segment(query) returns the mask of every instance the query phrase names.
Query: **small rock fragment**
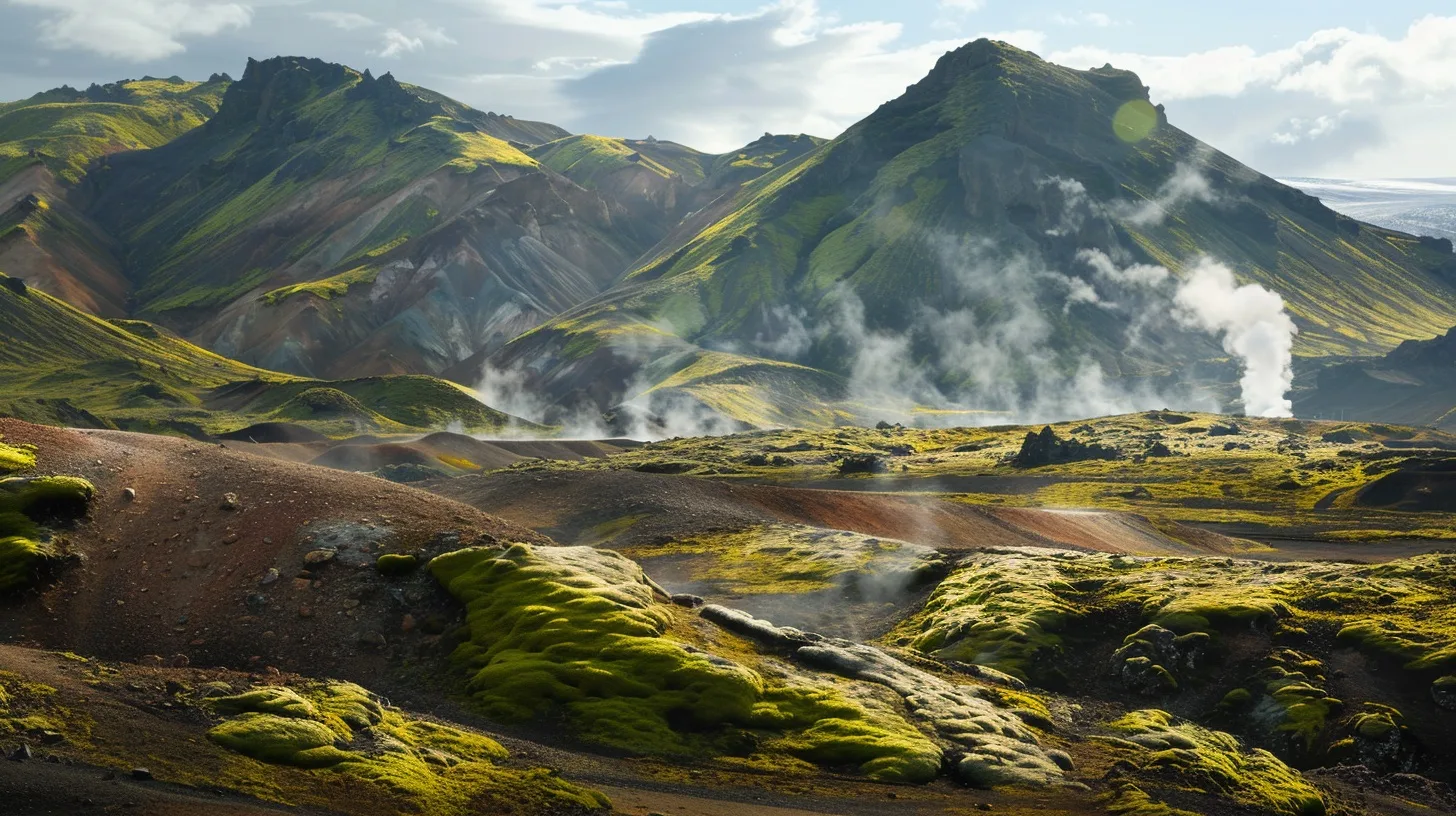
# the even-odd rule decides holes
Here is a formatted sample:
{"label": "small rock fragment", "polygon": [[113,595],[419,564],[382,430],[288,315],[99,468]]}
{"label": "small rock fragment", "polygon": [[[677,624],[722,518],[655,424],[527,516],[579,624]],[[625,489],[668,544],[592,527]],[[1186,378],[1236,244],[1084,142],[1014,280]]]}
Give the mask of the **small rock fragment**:
{"label": "small rock fragment", "polygon": [[278,569],[270,567],[260,580],[260,585],[269,586],[279,580],[280,574]]}
{"label": "small rock fragment", "polygon": [[123,501],[128,503],[133,502],[136,498],[136,492],[134,488],[128,487],[123,489],[122,496]]}
{"label": "small rock fragment", "polygon": [[139,767],[131,770],[130,775],[133,780],[142,781],[151,781],[153,777],[152,773],[146,768]]}
{"label": "small rock fragment", "polygon": [[229,492],[225,493],[220,504],[220,509],[227,511],[236,511],[239,506],[239,501],[238,497],[235,493]]}

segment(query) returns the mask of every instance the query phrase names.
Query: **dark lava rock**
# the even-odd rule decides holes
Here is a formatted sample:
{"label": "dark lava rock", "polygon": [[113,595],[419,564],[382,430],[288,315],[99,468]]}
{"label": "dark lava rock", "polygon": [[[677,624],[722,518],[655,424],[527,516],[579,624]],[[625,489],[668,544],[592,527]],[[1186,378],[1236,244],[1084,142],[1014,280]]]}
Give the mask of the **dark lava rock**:
{"label": "dark lava rock", "polygon": [[1433,701],[1441,708],[1451,711],[1456,711],[1456,675],[1449,675],[1437,679],[1433,684],[1430,691]]}
{"label": "dark lava rock", "polygon": [[1173,452],[1165,443],[1158,441],[1149,446],[1145,453],[1146,457],[1164,458],[1174,456]]}
{"label": "dark lava rock", "polygon": [[839,462],[838,471],[840,475],[846,475],[864,473],[872,474],[888,472],[888,464],[883,456],[867,453],[847,455]]}
{"label": "dark lava rock", "polygon": [[153,774],[146,768],[139,767],[131,770],[130,775],[133,780],[142,781],[153,781]]}
{"label": "dark lava rock", "polygon": [[1215,424],[1209,428],[1207,434],[1211,437],[1219,437],[1224,436],[1239,435],[1243,433],[1242,428],[1234,423],[1228,423],[1226,424]]}
{"label": "dark lava rock", "polygon": [[1038,433],[1028,432],[1021,449],[1012,459],[1012,464],[1018,467],[1033,467],[1051,464],[1089,460],[1111,460],[1121,458],[1121,453],[1115,449],[1095,443],[1088,444],[1075,439],[1061,440],[1048,425]]}
{"label": "dark lava rock", "polygon": [[5,287],[16,295],[25,296],[28,292],[28,288],[26,284],[22,279],[13,277],[5,276],[0,281]]}
{"label": "dark lava rock", "polygon": [[1354,435],[1348,430],[1339,430],[1325,433],[1321,435],[1321,440],[1325,442],[1344,444],[1352,444],[1357,441]]}
{"label": "dark lava rock", "polygon": [[697,608],[703,606],[704,600],[702,597],[690,594],[682,593],[670,595],[671,602],[676,605],[688,608]]}
{"label": "dark lava rock", "polygon": [[32,751],[28,744],[22,743],[9,757],[10,760],[20,762],[27,761],[33,758]]}

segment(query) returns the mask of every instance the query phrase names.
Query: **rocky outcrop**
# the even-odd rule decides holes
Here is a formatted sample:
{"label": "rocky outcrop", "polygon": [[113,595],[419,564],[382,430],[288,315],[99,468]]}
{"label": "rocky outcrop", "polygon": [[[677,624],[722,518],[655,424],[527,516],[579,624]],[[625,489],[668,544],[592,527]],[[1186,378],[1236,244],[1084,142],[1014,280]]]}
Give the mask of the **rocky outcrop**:
{"label": "rocky outcrop", "polygon": [[1038,432],[1028,432],[1020,451],[1010,460],[1013,465],[1019,467],[1036,467],[1052,464],[1090,460],[1111,460],[1121,458],[1121,452],[1114,448],[1107,447],[1097,443],[1086,443],[1074,438],[1063,439],[1056,434],[1049,425]]}

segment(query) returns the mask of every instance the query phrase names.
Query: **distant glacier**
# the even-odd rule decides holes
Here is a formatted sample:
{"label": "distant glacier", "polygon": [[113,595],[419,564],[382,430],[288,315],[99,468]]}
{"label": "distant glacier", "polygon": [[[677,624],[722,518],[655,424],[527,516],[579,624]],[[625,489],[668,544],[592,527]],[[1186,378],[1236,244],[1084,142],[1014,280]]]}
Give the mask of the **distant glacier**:
{"label": "distant glacier", "polygon": [[1456,178],[1348,180],[1312,178],[1281,178],[1281,182],[1291,185],[1319,198],[1332,209],[1363,221],[1413,234],[1456,239]]}

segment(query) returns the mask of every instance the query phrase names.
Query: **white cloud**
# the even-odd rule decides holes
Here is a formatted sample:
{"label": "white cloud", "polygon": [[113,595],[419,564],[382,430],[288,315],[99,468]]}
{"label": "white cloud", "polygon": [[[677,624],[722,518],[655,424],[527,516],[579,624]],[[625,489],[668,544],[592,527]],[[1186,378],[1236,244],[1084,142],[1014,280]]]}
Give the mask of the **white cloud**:
{"label": "white cloud", "polygon": [[390,28],[384,31],[381,49],[371,53],[383,58],[395,58],[407,53],[423,50],[427,44],[439,46],[456,44],[455,40],[445,34],[443,29],[415,19],[404,26],[407,31],[396,28]]}
{"label": "white cloud", "polygon": [[1054,23],[1066,26],[1089,26],[1104,28],[1114,25],[1114,20],[1110,15],[1100,12],[1080,12],[1074,14],[1054,13],[1051,18]]}
{"label": "white cloud", "polygon": [[975,11],[981,9],[984,4],[984,0],[939,0],[939,4],[941,8],[960,12],[966,12]]}
{"label": "white cloud", "polygon": [[348,31],[374,27],[379,24],[374,20],[364,15],[352,12],[324,11],[320,12],[310,12],[307,16],[312,19],[327,23],[338,29]]}
{"label": "white cloud", "polygon": [[1289,47],[1261,53],[1244,44],[1177,56],[1156,56],[1086,47],[1072,48],[1052,54],[1051,60],[1078,69],[1109,63],[1138,73],[1159,99],[1172,100],[1216,96],[1236,96],[1258,86],[1285,92],[1305,92],[1336,103],[1419,97],[1456,91],[1456,17],[1428,16],[1413,23],[1398,40],[1339,28],[1322,30]]}
{"label": "white cloud", "polygon": [[653,134],[709,150],[736,148],[766,131],[834,135],[925,75],[943,53],[962,44],[961,40],[932,42],[912,47],[897,47],[902,27],[887,22],[839,25],[810,2],[787,2],[750,16],[714,18],[663,30],[648,36],[634,58],[560,83],[561,95],[577,115],[564,124],[619,135]]}
{"label": "white cloud", "polygon": [[11,0],[12,4],[38,8],[49,13],[40,26],[41,40],[51,48],[87,50],[108,57],[139,61],[153,60],[176,54],[186,49],[181,40],[188,37],[216,35],[224,29],[246,27],[252,19],[251,7],[237,3],[191,2],[187,0]]}
{"label": "white cloud", "polygon": [[1274,133],[1270,138],[1273,143],[1283,145],[1292,145],[1326,136],[1339,128],[1350,112],[1347,110],[1335,115],[1321,115],[1313,119],[1290,118],[1285,130]]}

